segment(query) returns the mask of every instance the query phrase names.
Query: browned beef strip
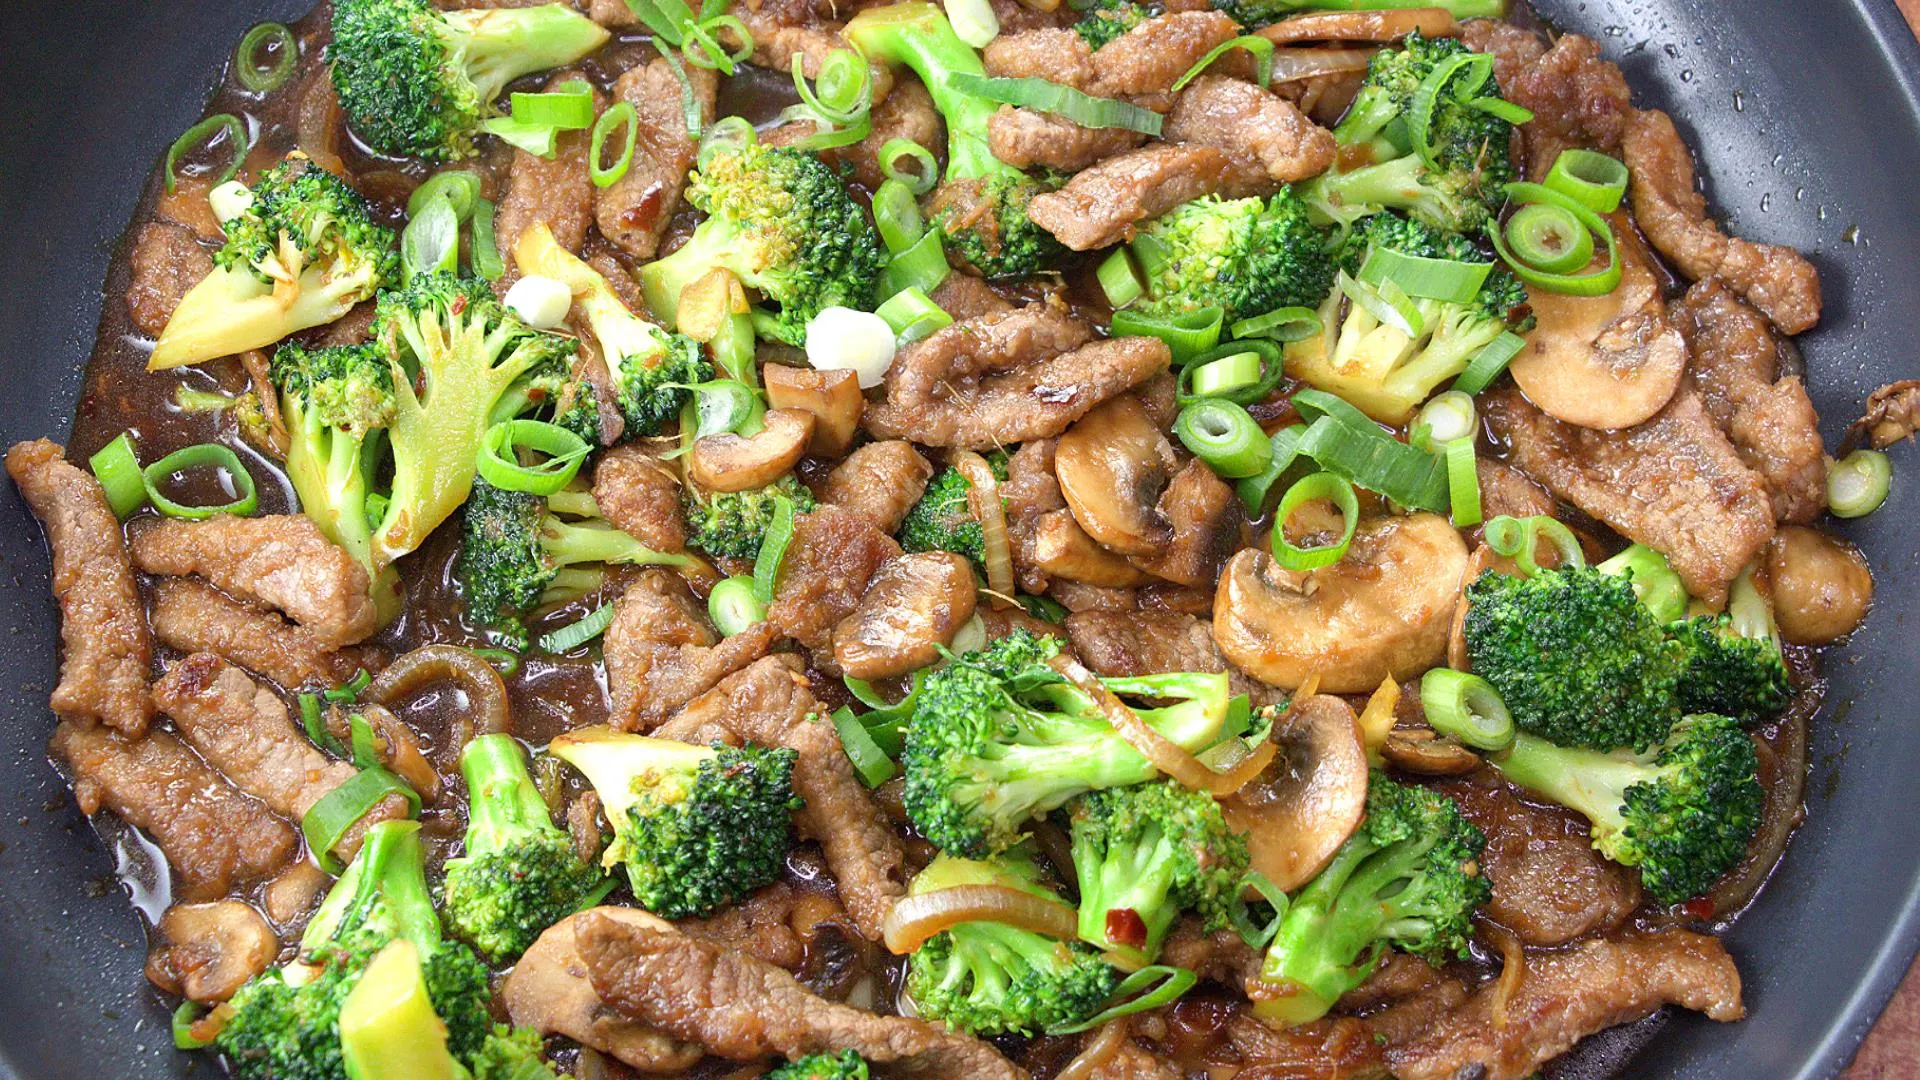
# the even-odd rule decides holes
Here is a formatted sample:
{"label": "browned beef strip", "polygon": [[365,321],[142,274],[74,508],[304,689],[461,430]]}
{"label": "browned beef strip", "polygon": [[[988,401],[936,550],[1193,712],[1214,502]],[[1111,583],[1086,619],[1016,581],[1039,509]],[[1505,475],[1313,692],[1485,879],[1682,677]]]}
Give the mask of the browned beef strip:
{"label": "browned beef strip", "polygon": [[1577,34],[1566,34],[1549,46],[1537,33],[1497,20],[1474,20],[1463,25],[1462,38],[1472,48],[1495,56],[1495,77],[1504,97],[1532,111],[1535,118],[1521,128],[1527,176],[1540,181],[1563,150],[1580,147],[1616,152],[1633,109],[1627,82],[1617,66],[1606,60],[1598,43]]}
{"label": "browned beef strip", "polygon": [[1093,84],[1095,77],[1090,46],[1078,33],[1066,28],[1041,28],[1013,34],[1003,33],[988,44],[981,55],[987,74],[996,77],[1019,78],[1040,78],[1078,89],[1085,89]]}
{"label": "browned beef strip", "polygon": [[1233,18],[1220,11],[1200,10],[1168,13],[1150,18],[1093,52],[1090,61],[1094,77],[1094,93],[1106,97],[1164,94],[1214,48],[1241,33]]}
{"label": "browned beef strip", "polygon": [[1213,638],[1210,623],[1185,613],[1132,610],[1087,610],[1068,615],[1063,624],[1074,649],[1090,669],[1103,676],[1128,677],[1173,672],[1228,672],[1234,694],[1248,694],[1256,706],[1285,701],[1285,694],[1236,670],[1223,659]]}
{"label": "browned beef strip", "polygon": [[891,534],[897,530],[905,516],[920,499],[934,471],[933,467],[910,443],[903,440],[869,442],[853,451],[829,473],[820,492],[820,501],[840,508],[865,519],[881,532]]}
{"label": "browned beef strip", "polygon": [[134,239],[129,262],[131,276],[126,296],[128,310],[136,329],[151,337],[158,337],[180,301],[190,289],[214,269],[211,257],[190,228],[169,222],[153,221],[141,226]]}
{"label": "browned beef strip", "polygon": [[[726,12],[742,20],[755,44],[750,63],[786,75],[791,69],[794,56],[802,57],[803,72],[808,79],[817,79],[822,64],[831,52],[852,48],[840,32],[840,20],[847,15],[830,0],[736,0]],[[877,107],[889,97],[893,84],[893,72],[884,64],[871,64],[872,100]]]}
{"label": "browned beef strip", "polygon": [[104,723],[135,737],[144,732],[153,712],[147,689],[151,662],[151,646],[143,607],[133,577],[121,528],[97,479],[66,461],[63,447],[44,439],[16,444],[6,454],[6,467],[26,502],[43,524],[51,551],[51,589],[61,608],[62,663],[59,682],[51,696],[51,709],[70,720]]}
{"label": "browned beef strip", "polygon": [[[507,270],[494,287],[502,294],[519,276],[514,253],[520,234],[536,223],[545,223],[553,233],[556,243],[569,252],[580,252],[593,217],[595,189],[588,174],[590,131],[561,131],[551,161],[515,148],[505,193],[500,200],[495,224],[497,247]],[[565,71],[554,74],[546,84],[547,90],[580,76],[578,72]],[[601,94],[595,93],[595,112],[605,106]],[[636,150],[635,168],[641,164]]]}
{"label": "browned beef strip", "polygon": [[1825,455],[1816,413],[1800,377],[1782,374],[1783,346],[1765,317],[1737,297],[1723,283],[1711,279],[1695,285],[1675,308],[1677,325],[1687,337],[1691,353],[1690,374],[1703,406],[1769,488],[1777,521],[1804,525],[1816,519],[1826,506]]}
{"label": "browned beef strip", "polygon": [[957,322],[1004,312],[1014,307],[1013,303],[1002,296],[983,280],[971,274],[956,271],[948,274],[930,294],[930,299]]}
{"label": "browned beef strip", "polygon": [[1313,1078],[1317,1080],[1386,1080],[1387,1073],[1382,1060],[1382,1050],[1365,1024],[1351,1017],[1330,1017],[1286,1030],[1277,1029],[1244,1012],[1226,1022],[1226,1042],[1243,1066],[1242,1071],[1253,1077]]}
{"label": "browned beef strip", "polygon": [[[729,951],[737,951],[797,974],[806,961],[806,945],[795,932],[791,921],[801,896],[818,894],[801,894],[785,880],[764,887],[743,900],[722,908],[706,918],[676,920],[674,929]],[[821,900],[838,914],[837,907],[830,898],[822,896]]]}
{"label": "browned beef strip", "polygon": [[1025,441],[1008,459],[1008,479],[999,486],[1008,520],[1010,545],[1016,573],[1023,589],[1036,594],[1047,589],[1047,574],[1038,565],[1040,555],[1037,548],[1042,519],[1067,508],[1055,474],[1056,440],[1049,438]]}
{"label": "browned beef strip", "polygon": [[681,576],[656,568],[641,573],[622,594],[604,638],[604,656],[612,704],[610,723],[626,731],[646,731],[726,677],[764,655],[773,640],[767,623],[760,623],[723,640],[708,625],[703,606],[696,601]]}
{"label": "browned beef strip", "polygon": [[1679,1005],[1724,1022],[1744,1017],[1739,973],[1717,938],[1678,930],[1590,941],[1564,951],[1528,953],[1526,973],[1506,1004],[1504,1026],[1492,1022],[1496,983],[1485,984],[1459,1008],[1407,1042],[1387,1047],[1387,1058],[1395,1076],[1403,1080],[1445,1080],[1470,1075],[1492,1080],[1520,1080],[1596,1031],[1643,1018],[1664,1005]]}
{"label": "browned beef strip", "polygon": [[957,1080],[1024,1080],[1025,1074],[985,1043],[917,1019],[881,1016],[819,998],[778,968],[737,953],[729,953],[685,935],[617,922],[592,912],[579,921],[575,940],[599,998],[619,1011],[733,1061],[754,1061],[772,1057],[794,1058],[851,1048],[871,1062],[914,1077],[939,1077]]}
{"label": "browned beef strip", "polygon": [[1184,1074],[1171,1063],[1146,1050],[1131,1038],[1123,1040],[1117,1049],[1085,1074],[1088,1080],[1183,1080]]}
{"label": "browned beef strip", "polygon": [[135,565],[145,573],[160,575],[199,575],[234,597],[257,601],[280,610],[329,646],[349,645],[370,636],[378,622],[365,568],[324,536],[310,518],[295,514],[244,518],[222,515],[199,521],[168,520],[139,531],[130,544]]}
{"label": "browned beef strip", "polygon": [[1129,238],[1135,225],[1161,215],[1179,205],[1207,195],[1235,198],[1268,193],[1277,186],[1259,165],[1207,145],[1158,143],[1112,157],[1077,174],[1060,190],[1036,196],[1029,205],[1029,217],[1071,250],[1086,251],[1107,247]]}
{"label": "browned beef strip", "polygon": [[1542,515],[1553,516],[1556,502],[1552,495],[1526,475],[1503,462],[1482,456],[1476,460],[1477,478],[1481,493],[1483,516],[1489,520],[1497,516],[1529,517]]}
{"label": "browned beef strip", "polygon": [[[677,1040],[606,1007],[595,993],[575,943],[575,927],[589,915],[582,913],[563,920],[541,934],[500,986],[500,999],[514,1025],[530,1028],[543,1036],[558,1034],[570,1038],[648,1074],[678,1074],[698,1063],[705,1053],[698,1045]],[[592,910],[599,917],[669,930],[669,923],[636,908],[604,907]]]}
{"label": "browned beef strip", "polygon": [[1233,489],[1207,465],[1196,457],[1175,474],[1156,502],[1155,511],[1170,527],[1168,543],[1153,555],[1131,557],[1131,563],[1162,579],[1179,585],[1210,589],[1216,583],[1227,560],[1251,539],[1243,505]]}
{"label": "browned beef strip", "polygon": [[685,549],[686,527],[680,504],[681,484],[671,467],[660,460],[659,453],[645,442],[633,442],[614,448],[600,457],[595,467],[592,495],[606,520],[658,551],[674,553]]}
{"label": "browned beef strip", "polygon": [[1289,182],[1321,174],[1333,163],[1335,147],[1331,132],[1317,125],[1292,103],[1250,82],[1209,74],[1196,79],[1180,93],[1166,122],[1163,136],[1170,141],[1206,145],[1259,162],[1273,180]]}
{"label": "browned beef strip", "polygon": [[1230,928],[1207,932],[1197,916],[1186,914],[1177,920],[1167,936],[1159,962],[1193,971],[1202,979],[1237,989],[1258,976],[1264,953],[1246,943],[1238,931]]}
{"label": "browned beef strip", "polygon": [[158,729],[132,739],[103,727],[68,720],[60,721],[50,743],[50,753],[66,765],[82,812],[93,814],[105,807],[156,841],[172,870],[173,899],[178,903],[218,899],[236,888],[267,880],[299,852],[293,828],[252,799],[236,791],[170,733]]}
{"label": "browned beef strip", "polygon": [[1512,447],[1510,462],[1567,501],[1625,535],[1665,554],[1692,594],[1716,605],[1724,600],[1728,586],[1768,543],[1774,531],[1772,508],[1760,478],[1747,467],[1692,393],[1682,391],[1648,423],[1622,431],[1596,431],[1563,424],[1539,411],[1514,390],[1488,396],[1484,411],[1492,431]]}
{"label": "browned beef strip", "polygon": [[[602,235],[618,248],[639,260],[654,259],[667,225],[680,205],[683,186],[696,157],[698,140],[688,133],[681,85],[672,65],[662,58],[624,72],[612,87],[615,100],[631,104],[636,109],[637,145],[631,167],[620,180],[594,194],[593,217]],[[704,125],[713,118],[718,82],[718,74],[699,67],[684,66]],[[671,318],[670,313],[654,313],[660,318]]]}
{"label": "browned beef strip", "polygon": [[1087,128],[1058,116],[1004,104],[988,121],[989,149],[1001,161],[1022,169],[1041,167],[1067,172],[1076,172],[1106,158],[1141,145],[1146,138],[1143,134],[1122,128]]}
{"label": "browned beef strip", "polygon": [[1260,29],[1257,35],[1281,45],[1312,41],[1363,42],[1389,42],[1397,40],[1416,30],[1426,37],[1455,37],[1461,29],[1451,14],[1443,8],[1431,7],[1388,11],[1324,11],[1292,16]]}
{"label": "browned beef strip", "polygon": [[211,652],[260,674],[287,689],[338,685],[351,679],[360,670],[377,671],[385,659],[379,651],[368,647],[330,648],[309,631],[268,611],[236,601],[196,578],[173,577],[154,580],[150,613],[155,637],[162,644],[181,653]]}
{"label": "browned beef strip", "polygon": [[924,406],[975,385],[981,375],[1016,368],[1080,347],[1093,339],[1092,327],[1065,310],[1036,304],[954,323],[901,351],[887,372],[886,385],[888,400],[902,407]]}
{"label": "browned beef strip", "polygon": [[831,505],[826,505],[796,517],[794,534],[782,567],[778,586],[768,612],[768,622],[780,635],[791,638],[816,653],[830,658],[832,628],[855,610],[873,578],[884,564],[900,555],[899,545],[865,518]]}
{"label": "browned beef strip", "polygon": [[833,633],[834,657],[847,676],[869,681],[899,676],[932,664],[976,610],[976,587],[972,567],[965,557],[948,552],[911,553],[884,565],[874,577],[856,610],[837,625]]}

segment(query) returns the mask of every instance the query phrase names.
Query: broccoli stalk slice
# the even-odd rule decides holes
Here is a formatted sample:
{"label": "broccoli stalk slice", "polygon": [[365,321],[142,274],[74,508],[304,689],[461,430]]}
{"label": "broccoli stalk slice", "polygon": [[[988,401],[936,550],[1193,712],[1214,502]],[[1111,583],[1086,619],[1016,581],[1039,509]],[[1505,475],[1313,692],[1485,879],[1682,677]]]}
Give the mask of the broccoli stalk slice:
{"label": "broccoli stalk slice", "polygon": [[1629,578],[1635,594],[1660,623],[1678,622],[1685,615],[1689,600],[1684,584],[1663,554],[1643,544],[1636,543],[1594,567],[1600,572]]}
{"label": "broccoli stalk slice", "polygon": [[454,1080],[466,1073],[447,1048],[447,1026],[433,1008],[418,950],[408,941],[396,940],[376,954],[344,1000],[339,1016],[340,1054],[349,1078],[402,1076],[434,1080]]}

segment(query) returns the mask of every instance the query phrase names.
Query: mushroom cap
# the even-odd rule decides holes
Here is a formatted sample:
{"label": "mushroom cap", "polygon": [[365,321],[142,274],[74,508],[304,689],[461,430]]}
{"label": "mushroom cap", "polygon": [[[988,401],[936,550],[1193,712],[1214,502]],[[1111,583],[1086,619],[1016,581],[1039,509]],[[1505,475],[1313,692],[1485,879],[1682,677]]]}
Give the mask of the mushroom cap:
{"label": "mushroom cap", "polygon": [[1354,710],[1338,697],[1317,694],[1301,701],[1280,719],[1272,736],[1281,749],[1273,764],[1250,784],[1219,802],[1229,826],[1248,835],[1252,870],[1262,873],[1279,888],[1289,892],[1311,880],[1348,838],[1364,816],[1368,781],[1368,763]]}
{"label": "mushroom cap", "polygon": [[1033,523],[1031,545],[1031,564],[1047,576],[1112,588],[1132,588],[1149,582],[1152,577],[1120,556],[1099,545],[1086,533],[1069,510],[1052,510],[1040,515]]}
{"label": "mushroom cap", "polygon": [[821,457],[834,458],[843,456],[852,445],[865,405],[856,373],[850,369],[823,369],[791,367],[768,363],[761,368],[769,403],[773,409],[795,409],[812,414],[815,420],[807,452]]}
{"label": "mushroom cap", "polygon": [[211,903],[176,905],[165,911],[155,928],[155,946],[149,954],[146,967],[148,978],[158,987],[200,1003],[224,1002],[251,978],[265,971],[274,961],[280,949],[278,938],[259,912],[246,903],[231,900]]}
{"label": "mushroom cap", "polygon": [[702,487],[715,492],[735,492],[757,489],[772,483],[791,470],[806,452],[817,421],[811,412],[793,408],[770,409],[763,417],[764,428],[749,438],[732,433],[705,436],[696,441],[687,458],[688,476]]}
{"label": "mushroom cap", "polygon": [[1061,491],[1075,519],[1091,538],[1121,555],[1148,556],[1159,554],[1172,539],[1172,527],[1155,507],[1179,464],[1172,446],[1136,396],[1123,393],[1081,418],[1057,440],[1054,468]]}

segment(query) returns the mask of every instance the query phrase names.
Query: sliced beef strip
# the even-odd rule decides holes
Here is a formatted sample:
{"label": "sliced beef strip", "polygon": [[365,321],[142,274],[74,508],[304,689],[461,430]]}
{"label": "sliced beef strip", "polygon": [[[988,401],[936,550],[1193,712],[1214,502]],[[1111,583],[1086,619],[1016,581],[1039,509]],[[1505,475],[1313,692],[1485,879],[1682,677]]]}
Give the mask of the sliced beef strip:
{"label": "sliced beef strip", "polygon": [[1087,323],[1064,310],[1039,303],[985,316],[956,322],[903,350],[895,359],[885,376],[888,401],[907,408],[929,404],[973,386],[983,374],[1021,367],[1082,346],[1093,339],[1093,330]]}
{"label": "sliced beef strip", "polygon": [[820,502],[838,507],[864,519],[880,532],[891,534],[897,530],[906,515],[922,496],[935,469],[908,441],[887,440],[868,443],[853,451],[829,473],[820,492]]}
{"label": "sliced beef strip", "polygon": [[1563,424],[1539,411],[1514,390],[1489,395],[1483,408],[1492,432],[1512,447],[1509,462],[1567,501],[1628,537],[1664,553],[1693,595],[1715,605],[1725,600],[1727,587],[1767,544],[1774,532],[1772,508],[1761,479],[1747,467],[1692,393],[1683,390],[1648,423],[1621,431],[1596,431]]}
{"label": "sliced beef strip", "polygon": [[167,520],[141,530],[133,537],[131,548],[134,564],[146,574],[200,576],[230,595],[276,608],[331,647],[360,642],[376,629],[378,620],[365,567],[327,539],[308,517],[296,514],[241,518],[223,514],[200,521]]}
{"label": "sliced beef strip", "polygon": [[1826,509],[1825,456],[1816,411],[1799,376],[1782,376],[1783,345],[1764,316],[1736,296],[1725,284],[1711,279],[1695,285],[1674,309],[1677,324],[1687,338],[1692,358],[1688,372],[1706,410],[1729,437],[1745,462],[1759,474],[1770,491],[1777,521],[1807,525]]}
{"label": "sliced beef strip", "polygon": [[[654,259],[668,224],[681,203],[682,190],[697,153],[698,140],[687,132],[681,85],[672,64],[662,58],[624,72],[612,87],[614,100],[631,104],[636,110],[637,144],[631,167],[620,180],[593,195],[593,217],[601,234],[615,246],[638,260]],[[717,73],[689,65],[684,67],[704,124],[712,120],[718,83]],[[674,313],[654,313],[663,319]]]}
{"label": "sliced beef strip", "polygon": [[1086,251],[1108,247],[1129,238],[1135,225],[1161,215],[1179,205],[1207,195],[1234,198],[1271,193],[1277,186],[1263,169],[1251,161],[1207,145],[1158,143],[1112,157],[1077,174],[1060,190],[1036,196],[1028,206],[1029,217],[1071,250]]}
{"label": "sliced beef strip", "polygon": [[1226,1022],[1226,1041],[1244,1065],[1242,1071],[1253,1076],[1331,1078],[1342,1080],[1382,1080],[1387,1075],[1382,1063],[1382,1050],[1365,1024],[1350,1017],[1329,1017],[1286,1030],[1277,1029],[1244,1012]]}
{"label": "sliced beef strip", "polygon": [[[548,225],[558,245],[570,252],[580,252],[593,219],[595,190],[588,173],[590,131],[561,131],[552,160],[514,149],[505,193],[499,201],[495,227],[497,245],[506,270],[494,287],[502,295],[519,276],[514,253],[521,233],[538,222]],[[562,71],[548,79],[547,91],[581,76],[578,72]],[[602,94],[594,93],[596,114],[605,106]],[[635,168],[642,163],[636,150]]]}
{"label": "sliced beef strip", "polygon": [[1625,129],[1621,149],[1632,176],[1629,190],[1635,221],[1652,245],[1683,275],[1694,282],[1717,277],[1771,320],[1785,334],[1800,334],[1817,325],[1823,303],[1818,271],[1798,252],[1785,246],[1756,243],[1727,235],[1708,215],[1705,198],[1696,188],[1692,155],[1668,115],[1656,110],[1635,112]]}
{"label": "sliced beef strip", "polygon": [[[751,35],[755,45],[750,63],[784,75],[791,71],[793,57],[801,56],[803,74],[809,79],[816,79],[827,56],[835,51],[852,49],[840,32],[840,20],[846,13],[831,2],[772,0],[735,0],[726,13],[740,19]],[[890,96],[894,76],[887,64],[870,64],[872,101],[877,107]]]}
{"label": "sliced beef strip", "polygon": [[1294,104],[1252,83],[1209,73],[1196,79],[1179,94],[1165,124],[1164,137],[1170,141],[1205,145],[1257,161],[1273,180],[1290,182],[1321,174],[1333,163],[1335,146],[1331,132],[1317,125]]}
{"label": "sliced beef strip", "polygon": [[212,259],[191,228],[170,222],[152,221],[141,226],[135,237],[129,261],[131,277],[126,296],[129,313],[136,328],[147,336],[158,337],[181,299],[214,269]]}
{"label": "sliced beef strip", "polygon": [[1229,928],[1207,933],[1198,917],[1188,914],[1180,917],[1167,936],[1159,962],[1193,971],[1200,979],[1238,988],[1257,977],[1264,958],[1262,950],[1247,945],[1237,930]]}
{"label": "sliced beef strip", "polygon": [[144,610],[133,576],[123,532],[97,479],[67,461],[63,447],[44,439],[16,444],[6,455],[6,469],[46,531],[51,554],[51,589],[61,608],[62,657],[59,682],[51,696],[51,709],[63,717],[87,723],[103,723],[134,737],[145,731],[153,711],[147,688],[151,667],[151,647]]}
{"label": "sliced beef strip", "polygon": [[975,612],[976,588],[972,566],[964,556],[937,551],[909,554],[885,564],[873,578],[857,609],[836,626],[833,633],[834,658],[847,676],[869,681],[900,676],[937,662],[941,651]]}
{"label": "sliced beef strip", "polygon": [[1509,516],[1521,518],[1544,515],[1553,516],[1556,507],[1553,496],[1529,477],[1503,462],[1486,457],[1476,459],[1476,472],[1481,494],[1483,516],[1488,520],[1498,516]]}
{"label": "sliced beef strip", "polygon": [[1170,12],[1146,20],[1092,53],[1090,62],[1094,77],[1093,92],[1108,97],[1167,94],[1180,78],[1217,46],[1241,34],[1239,27],[1231,17],[1216,10]]}
{"label": "sliced beef strip", "polygon": [[1048,582],[1047,574],[1038,566],[1039,556],[1037,547],[1042,520],[1067,508],[1055,472],[1056,440],[1047,438],[1024,441],[1008,460],[1008,480],[1001,484],[1001,493],[1007,517],[1014,568],[1023,589],[1033,593],[1045,592]]}
{"label": "sliced beef strip", "polygon": [[675,552],[685,550],[687,534],[681,507],[681,483],[672,468],[661,460],[658,452],[644,442],[632,442],[603,453],[595,467],[592,492],[595,502],[608,521],[656,551]]}
{"label": "sliced beef strip", "polygon": [[1616,152],[1633,109],[1629,87],[1619,68],[1605,59],[1599,43],[1574,33],[1562,36],[1550,46],[1535,32],[1495,20],[1474,20],[1463,25],[1461,38],[1473,49],[1494,55],[1496,81],[1504,97],[1532,111],[1535,118],[1521,128],[1527,176],[1540,181],[1563,150],[1578,147]]}
{"label": "sliced beef strip", "polygon": [[997,292],[984,280],[971,274],[956,271],[948,274],[939,286],[931,292],[930,299],[957,322],[1005,312],[1016,306]]}
{"label": "sliced beef strip", "polygon": [[1561,952],[1528,953],[1526,972],[1506,1003],[1504,1026],[1493,1023],[1496,983],[1486,983],[1461,1006],[1408,1041],[1387,1047],[1387,1061],[1400,1080],[1447,1080],[1470,1075],[1492,1080],[1520,1080],[1596,1031],[1643,1018],[1662,1006],[1677,1005],[1726,1023],[1744,1017],[1739,973],[1717,938],[1678,930],[1658,933],[1591,940]]}
{"label": "sliced beef strip", "polygon": [[236,889],[269,879],[299,852],[292,826],[234,788],[169,732],[155,729],[132,739],[103,727],[68,720],[61,720],[50,742],[50,754],[66,765],[80,809],[90,815],[104,808],[151,837],[168,859],[175,902],[216,900]]}
{"label": "sliced beef strip", "polygon": [[1142,145],[1146,138],[1143,134],[1122,128],[1088,128],[1054,115],[1004,104],[988,121],[989,147],[994,156],[1004,163],[1023,169],[1039,167],[1066,172],[1078,172],[1106,158]]}
{"label": "sliced beef strip", "polygon": [[253,671],[290,690],[310,686],[335,686],[352,679],[358,670],[378,671],[385,659],[379,650],[366,647],[330,648],[308,630],[273,613],[236,601],[196,578],[172,577],[154,580],[150,613],[154,636],[162,644],[181,653],[212,653]]}
{"label": "sliced beef strip", "polygon": [[644,911],[625,907],[603,907],[569,917],[545,930],[517,962],[500,987],[500,999],[511,1021],[545,1036],[560,1035],[608,1055],[646,1074],[678,1074],[696,1065],[706,1054],[699,1045],[674,1039],[605,1006],[594,990],[576,945],[576,927],[590,915],[618,922],[669,930],[671,925]]}
{"label": "sliced beef strip", "polygon": [[1251,539],[1243,505],[1234,490],[1213,469],[1197,458],[1190,461],[1175,474],[1155,504],[1155,512],[1170,526],[1169,540],[1162,550],[1153,555],[1132,557],[1131,563],[1159,578],[1183,586],[1212,589],[1228,559]]}
{"label": "sliced beef strip", "polygon": [[798,973],[806,960],[806,947],[791,923],[800,894],[788,882],[780,881],[762,888],[744,900],[723,908],[706,918],[677,920],[675,927],[679,931],[728,950],[741,952],[790,972]]}
{"label": "sliced beef strip", "polygon": [[1085,1074],[1087,1080],[1183,1080],[1184,1074],[1170,1063],[1143,1048],[1131,1038],[1126,1038],[1115,1051]]}
{"label": "sliced beef strip", "polygon": [[619,1011],[730,1060],[750,1062],[773,1057],[794,1058],[852,1048],[870,1062],[910,1076],[978,1080],[1024,1080],[1026,1074],[985,1043],[918,1019],[880,1016],[817,997],[780,969],[677,933],[619,922],[590,912],[579,921],[575,939],[599,998]]}
{"label": "sliced beef strip", "polygon": [[1279,45],[1316,41],[1339,42],[1396,42],[1414,30],[1427,37],[1450,37],[1458,35],[1460,27],[1445,8],[1431,7],[1386,11],[1322,11],[1293,16],[1259,29],[1258,35]]}
{"label": "sliced beef strip", "polygon": [[1068,615],[1063,624],[1075,650],[1090,669],[1103,676],[1128,677],[1170,672],[1228,672],[1234,694],[1247,694],[1255,706],[1284,702],[1286,693],[1252,678],[1228,664],[1217,649],[1210,623],[1188,614],[1173,612],[1087,610]]}
{"label": "sliced beef strip", "polygon": [[811,512],[796,516],[795,527],[768,615],[768,624],[784,637],[788,637],[816,653],[816,658],[831,656],[831,636],[834,626],[853,612],[881,567],[901,554],[898,544],[866,519],[832,505],[823,505]]}
{"label": "sliced beef strip", "polygon": [[988,44],[982,54],[983,65],[990,76],[1012,78],[1040,78],[1078,89],[1085,89],[1093,85],[1096,78],[1092,62],[1093,50],[1077,32],[1063,28],[1041,28],[1013,34],[1003,33]]}
{"label": "sliced beef strip", "polygon": [[606,631],[603,651],[612,704],[610,723],[625,731],[647,731],[721,680],[763,656],[772,643],[772,630],[764,621],[722,640],[708,624],[704,610],[680,576],[657,568],[646,571],[633,580],[617,602],[614,619]]}

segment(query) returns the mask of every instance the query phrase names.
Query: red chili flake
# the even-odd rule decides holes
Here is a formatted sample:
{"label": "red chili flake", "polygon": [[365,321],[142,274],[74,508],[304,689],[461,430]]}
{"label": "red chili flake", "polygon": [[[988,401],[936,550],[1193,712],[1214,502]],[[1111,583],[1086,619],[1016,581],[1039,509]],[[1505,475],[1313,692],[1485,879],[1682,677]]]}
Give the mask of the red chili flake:
{"label": "red chili flake", "polygon": [[1687,901],[1681,906],[1682,912],[1689,917],[1698,920],[1710,920],[1714,914],[1714,904],[1711,898],[1706,896],[1700,896]]}
{"label": "red chili flake", "polygon": [[1142,949],[1147,943],[1147,928],[1141,916],[1132,909],[1108,909],[1105,919],[1105,928],[1107,939],[1117,945]]}
{"label": "red chili flake", "polygon": [[450,306],[451,314],[457,316],[463,314],[468,304],[468,297],[463,294],[458,294],[454,298]]}

